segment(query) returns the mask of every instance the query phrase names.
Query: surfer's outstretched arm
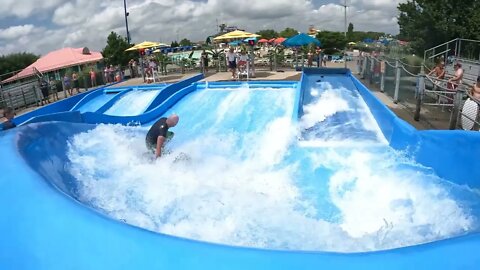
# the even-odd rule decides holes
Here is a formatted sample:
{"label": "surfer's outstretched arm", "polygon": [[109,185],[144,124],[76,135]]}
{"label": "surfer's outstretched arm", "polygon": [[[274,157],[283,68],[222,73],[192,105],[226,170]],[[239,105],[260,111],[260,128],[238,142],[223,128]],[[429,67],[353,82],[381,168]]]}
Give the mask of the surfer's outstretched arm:
{"label": "surfer's outstretched arm", "polygon": [[163,136],[158,136],[157,139],[156,149],[155,154],[156,158],[160,157],[161,155],[161,153],[162,147],[165,141],[165,137]]}

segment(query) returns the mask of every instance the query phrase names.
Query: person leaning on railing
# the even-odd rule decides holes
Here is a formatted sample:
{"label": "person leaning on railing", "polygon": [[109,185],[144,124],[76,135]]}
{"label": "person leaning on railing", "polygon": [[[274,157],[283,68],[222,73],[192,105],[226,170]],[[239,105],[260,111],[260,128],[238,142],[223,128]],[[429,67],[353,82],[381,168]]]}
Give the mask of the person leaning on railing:
{"label": "person leaning on railing", "polygon": [[456,91],[457,87],[462,84],[462,81],[464,72],[460,63],[456,63],[454,66],[455,73],[453,77],[448,80],[447,84],[447,88],[453,91]]}
{"label": "person leaning on railing", "polygon": [[470,95],[478,101],[480,101],[480,76],[478,76],[475,85],[474,83],[471,89],[470,94]]}
{"label": "person leaning on railing", "polygon": [[437,79],[441,80],[445,78],[446,71],[445,70],[445,65],[443,61],[442,61],[438,63],[435,68],[430,71],[427,76],[432,76],[434,73],[436,78]]}

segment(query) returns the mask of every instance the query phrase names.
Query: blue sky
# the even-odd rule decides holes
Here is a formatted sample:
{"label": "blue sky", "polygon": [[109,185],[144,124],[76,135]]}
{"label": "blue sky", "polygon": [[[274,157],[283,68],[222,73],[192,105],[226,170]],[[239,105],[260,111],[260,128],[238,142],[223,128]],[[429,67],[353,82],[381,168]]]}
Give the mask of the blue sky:
{"label": "blue sky", "polygon": [[[340,5],[345,0],[270,0],[266,1],[250,0],[235,1],[227,0],[126,0],[130,14],[129,25],[133,43],[145,40],[157,41],[169,43],[177,38],[187,38],[194,41],[203,40],[215,31],[217,21],[238,26],[252,32],[264,29],[274,29],[279,31],[286,27],[293,27],[305,33],[310,25],[314,25],[317,29],[343,31],[344,24],[343,9]],[[0,54],[25,51],[41,54],[64,47],[89,47],[93,50],[100,50],[104,47],[107,35],[112,31],[125,35],[125,26],[122,0],[75,0],[69,1],[57,0],[3,0],[0,9]],[[398,4],[407,0],[348,0],[348,21],[353,23],[356,30],[381,31],[396,34],[398,30],[396,8]]]}

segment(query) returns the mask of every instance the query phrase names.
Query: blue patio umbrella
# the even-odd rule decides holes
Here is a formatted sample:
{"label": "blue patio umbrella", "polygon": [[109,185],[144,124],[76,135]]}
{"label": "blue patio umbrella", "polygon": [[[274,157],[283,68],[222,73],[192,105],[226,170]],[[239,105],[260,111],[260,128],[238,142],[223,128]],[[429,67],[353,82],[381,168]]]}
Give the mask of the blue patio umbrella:
{"label": "blue patio umbrella", "polygon": [[[317,46],[321,46],[321,42],[319,40],[308,35],[303,33],[301,33],[297,35],[289,38],[282,42],[282,45],[286,47],[298,47],[313,44]],[[296,67],[298,67],[298,62],[297,55],[296,58]],[[302,55],[302,67],[304,63],[303,60],[303,53]],[[295,56],[297,53],[295,50]]]}
{"label": "blue patio umbrella", "polygon": [[227,43],[231,46],[237,46],[242,42],[240,41],[236,40],[238,41],[233,41],[229,43]]}
{"label": "blue patio umbrella", "polygon": [[304,33],[301,33],[297,35],[287,39],[281,44],[285,46],[286,47],[295,47],[307,45],[311,44],[315,44],[317,46],[321,46],[321,42],[317,39],[310,36]]}

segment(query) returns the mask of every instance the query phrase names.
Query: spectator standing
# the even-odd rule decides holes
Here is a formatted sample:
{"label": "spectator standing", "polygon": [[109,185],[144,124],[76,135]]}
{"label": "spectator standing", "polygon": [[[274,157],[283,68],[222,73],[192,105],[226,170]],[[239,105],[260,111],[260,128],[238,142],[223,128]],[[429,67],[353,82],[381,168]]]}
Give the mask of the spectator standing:
{"label": "spectator standing", "polygon": [[204,49],[201,55],[201,64],[203,71],[203,73],[208,73],[208,63],[209,61],[208,54]]}
{"label": "spectator standing", "polygon": [[97,86],[96,79],[96,74],[93,68],[91,68],[89,73],[90,75],[91,85],[92,87],[96,87]]}
{"label": "spectator standing", "polygon": [[56,81],[52,76],[50,79],[49,87],[50,85],[50,92],[52,93],[53,101],[57,101],[59,100],[57,88]]}
{"label": "spectator standing", "polygon": [[234,51],[233,47],[229,49],[230,50],[226,53],[226,57],[227,65],[232,74],[232,79],[235,79],[236,77],[237,59],[237,55]]}
{"label": "spectator standing", "polygon": [[132,73],[133,71],[132,75],[134,79],[135,78],[138,76],[138,69],[136,60],[133,60],[132,65]]}
{"label": "spectator standing", "polygon": [[105,84],[106,84],[110,82],[109,74],[109,70],[107,65],[104,69],[104,74]]}
{"label": "spectator standing", "polygon": [[64,88],[70,96],[73,96],[71,84],[71,79],[68,74],[65,74],[63,79],[64,87]]}
{"label": "spectator standing", "polygon": [[43,77],[40,81],[40,88],[42,95],[41,105],[45,105],[48,103],[50,103],[49,96],[49,86],[47,82]]}
{"label": "spectator standing", "polygon": [[318,47],[317,46],[316,53],[316,57],[317,67],[321,67],[322,65],[321,63],[323,55],[322,54],[322,50]]}
{"label": "spectator standing", "polygon": [[310,51],[308,51],[307,56],[307,65],[308,67],[312,67],[313,65],[313,53]]}
{"label": "spectator standing", "polygon": [[73,85],[74,89],[75,87],[76,93],[80,93],[79,87],[78,74],[75,72],[74,71],[72,75]]}
{"label": "spectator standing", "polygon": [[112,66],[114,65],[110,65],[108,69],[109,81],[109,82],[113,83],[115,80],[115,68]]}

